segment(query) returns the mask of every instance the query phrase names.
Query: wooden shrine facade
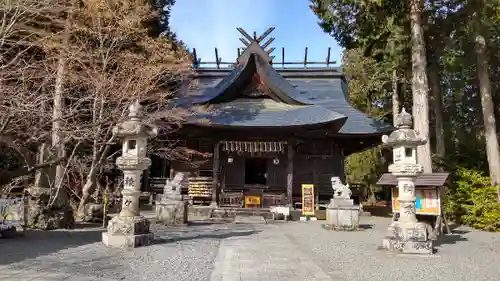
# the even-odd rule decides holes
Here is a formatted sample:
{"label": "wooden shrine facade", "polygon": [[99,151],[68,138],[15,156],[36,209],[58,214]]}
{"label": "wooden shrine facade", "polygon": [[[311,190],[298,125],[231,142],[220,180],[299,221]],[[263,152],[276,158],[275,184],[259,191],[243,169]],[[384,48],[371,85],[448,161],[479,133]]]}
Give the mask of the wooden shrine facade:
{"label": "wooden shrine facade", "polygon": [[265,50],[268,44],[260,45],[266,35],[252,37],[240,30],[244,36],[246,48],[239,56],[233,68],[198,68],[193,79],[194,85],[176,100],[175,107],[190,108],[195,105],[197,109],[190,117],[178,136],[188,148],[211,154],[209,159],[171,163],[170,170],[188,173],[187,184],[191,198],[204,198],[222,207],[268,207],[274,205],[293,205],[301,200],[301,184],[314,184],[319,202],[330,200],[332,193],[330,178],[334,175],[344,179],[344,159],[347,155],[379,144],[381,135],[391,132],[393,128],[387,124],[371,119],[351,106],[347,99],[347,78],[336,68],[289,68],[275,69],[272,65],[271,50]]}
{"label": "wooden shrine facade", "polygon": [[188,183],[189,195],[195,199],[207,198],[223,207],[245,207],[244,201],[246,196],[255,196],[260,198],[260,206],[267,207],[274,205],[285,205],[300,202],[301,184],[314,184],[320,192],[317,197],[322,196],[327,200],[331,197],[330,178],[336,176],[344,177],[343,157],[341,149],[330,140],[303,141],[298,139],[290,138],[286,140],[252,140],[248,137],[243,141],[238,140],[202,139],[188,141],[191,147],[206,152],[212,153],[213,157],[202,163],[196,168],[185,162],[173,162],[171,168],[175,171],[181,171],[189,173]]}

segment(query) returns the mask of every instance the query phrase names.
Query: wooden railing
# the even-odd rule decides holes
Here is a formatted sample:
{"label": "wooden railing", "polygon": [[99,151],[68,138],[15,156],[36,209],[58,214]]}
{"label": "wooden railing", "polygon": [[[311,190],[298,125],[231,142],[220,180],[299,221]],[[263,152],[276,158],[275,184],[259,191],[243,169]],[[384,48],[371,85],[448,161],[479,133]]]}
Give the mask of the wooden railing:
{"label": "wooden railing", "polygon": [[243,207],[244,198],[244,194],[243,191],[239,191],[241,192],[224,192],[220,194],[220,201],[219,205],[222,207],[226,207],[239,208]]}
{"label": "wooden railing", "polygon": [[267,208],[271,207],[272,206],[286,206],[287,204],[287,199],[285,194],[265,194],[265,192],[262,196],[262,207]]}

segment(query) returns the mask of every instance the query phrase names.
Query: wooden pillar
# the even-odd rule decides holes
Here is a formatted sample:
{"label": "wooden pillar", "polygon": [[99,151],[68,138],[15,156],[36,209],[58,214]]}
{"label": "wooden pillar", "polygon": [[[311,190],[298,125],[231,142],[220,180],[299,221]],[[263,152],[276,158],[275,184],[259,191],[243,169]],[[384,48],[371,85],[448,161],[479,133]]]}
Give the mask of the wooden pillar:
{"label": "wooden pillar", "polygon": [[[315,156],[312,161],[313,161],[313,183],[315,195],[315,209],[318,210],[319,210],[319,182],[318,177],[319,179],[318,164],[318,160]],[[315,155],[318,153],[317,148],[316,142],[314,140],[313,143],[313,154]]]}
{"label": "wooden pillar", "polygon": [[219,192],[219,178],[220,158],[220,144],[218,141],[214,144],[213,163],[213,172],[212,193],[212,200],[211,205],[214,206],[218,206]]}
{"label": "wooden pillar", "polygon": [[294,149],[292,143],[288,143],[287,155],[288,159],[287,164],[287,197],[288,205],[293,208],[293,171],[294,153]]}
{"label": "wooden pillar", "polygon": [[347,183],[346,181],[345,168],[345,159],[344,152],[342,148],[340,148],[337,150],[337,154],[338,152],[341,160],[340,163],[340,177],[342,181],[342,182]]}
{"label": "wooden pillar", "polygon": [[319,210],[319,176],[318,167],[319,165],[317,164],[318,160],[319,159],[315,158],[313,160],[313,182],[315,193],[315,209],[318,210]]}

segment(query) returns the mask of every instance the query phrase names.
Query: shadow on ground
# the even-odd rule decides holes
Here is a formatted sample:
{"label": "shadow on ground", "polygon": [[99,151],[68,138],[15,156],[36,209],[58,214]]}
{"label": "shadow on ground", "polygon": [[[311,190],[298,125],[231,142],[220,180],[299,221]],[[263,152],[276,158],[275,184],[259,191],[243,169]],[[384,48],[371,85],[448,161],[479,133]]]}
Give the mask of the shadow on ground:
{"label": "shadow on ground", "polygon": [[373,229],[374,227],[374,225],[372,224],[360,224],[359,227],[360,230],[364,230]]}
{"label": "shadow on ground", "polygon": [[259,230],[252,230],[248,231],[235,231],[216,233],[202,233],[193,235],[189,235],[183,236],[181,235],[169,237],[161,237],[155,238],[155,244],[159,244],[172,243],[189,240],[204,239],[224,239],[234,237],[241,237],[253,235],[262,232]]}
{"label": "shadow on ground", "polygon": [[435,242],[434,244],[437,248],[441,245],[452,244],[456,244],[463,241],[468,241],[468,239],[463,236],[471,231],[463,229],[452,228],[452,233],[442,234]]}
{"label": "shadow on ground", "polygon": [[11,238],[0,239],[0,265],[6,265],[51,254],[66,249],[94,243],[100,241],[102,230],[96,229],[91,230],[82,230],[78,231],[64,230],[49,231],[31,230],[26,230],[23,236],[19,236]]}

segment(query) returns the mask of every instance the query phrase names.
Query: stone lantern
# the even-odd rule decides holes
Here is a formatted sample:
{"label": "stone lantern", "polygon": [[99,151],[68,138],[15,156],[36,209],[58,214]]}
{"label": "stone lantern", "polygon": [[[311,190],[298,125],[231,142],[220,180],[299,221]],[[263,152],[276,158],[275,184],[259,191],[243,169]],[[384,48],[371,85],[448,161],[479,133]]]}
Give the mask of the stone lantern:
{"label": "stone lantern", "polygon": [[382,139],[383,144],[393,147],[393,164],[389,165],[389,172],[396,177],[398,186],[399,220],[395,221],[390,225],[388,235],[383,241],[383,248],[401,251],[405,253],[419,253],[428,254],[432,253],[433,249],[432,241],[428,240],[427,224],[418,222],[416,216],[416,208],[415,183],[416,179],[423,171],[423,167],[417,163],[417,159],[416,150],[417,146],[425,144],[427,139],[420,136],[412,127],[412,116],[403,109],[396,117],[396,124],[397,129],[388,136],[384,135]]}
{"label": "stone lantern", "polygon": [[113,133],[123,141],[122,150],[122,156],[116,160],[117,167],[123,171],[124,177],[124,184],[122,192],[122,209],[118,216],[114,217],[108,224],[107,231],[102,234],[102,240],[105,245],[111,247],[134,247],[151,244],[154,237],[150,230],[150,222],[144,217],[140,215],[139,206],[139,202],[141,182],[141,176],[144,170],[148,168],[151,164],[151,160],[147,157],[147,144],[148,138],[157,136],[157,127],[150,124],[146,124],[143,120],[142,106],[137,101],[129,107],[129,119],[119,124],[113,128]]}

